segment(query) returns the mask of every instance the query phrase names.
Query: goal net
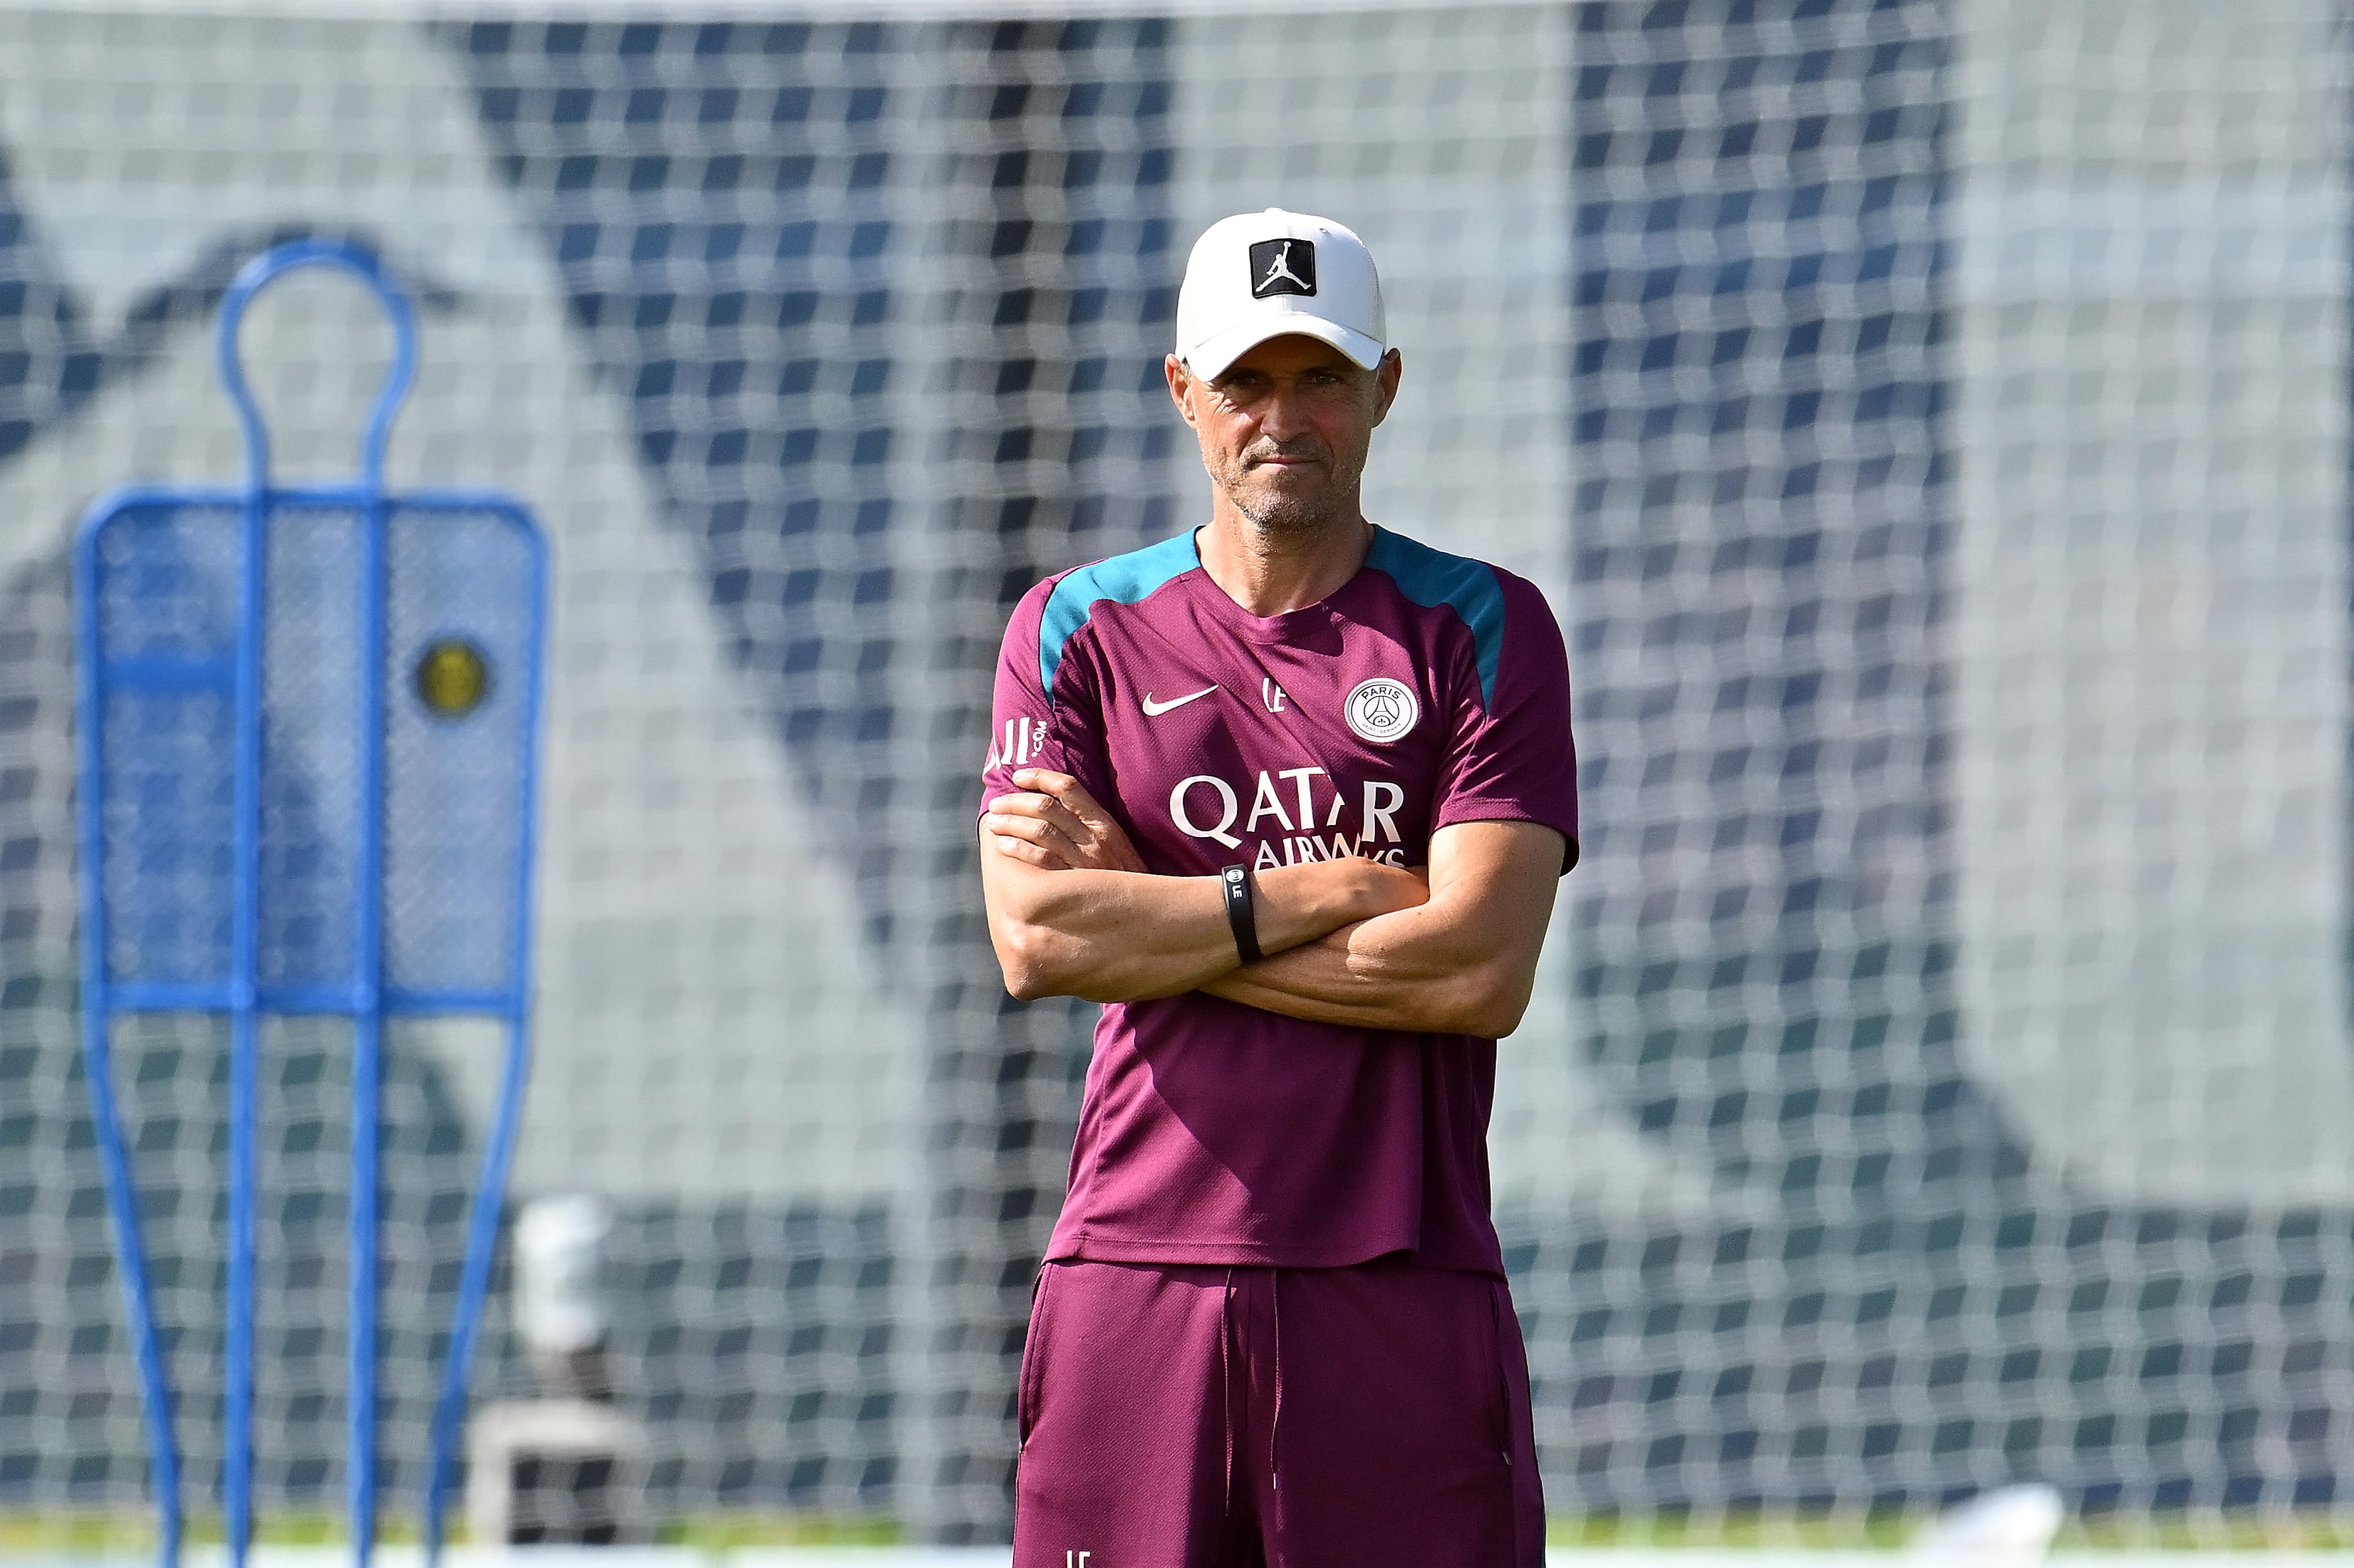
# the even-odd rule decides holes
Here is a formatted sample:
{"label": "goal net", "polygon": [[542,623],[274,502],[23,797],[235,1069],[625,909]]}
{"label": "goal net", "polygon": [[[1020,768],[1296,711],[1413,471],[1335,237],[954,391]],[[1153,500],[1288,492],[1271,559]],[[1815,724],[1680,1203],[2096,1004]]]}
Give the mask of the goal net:
{"label": "goal net", "polygon": [[[985,1541],[1008,1529],[1012,1393],[1031,1275],[1059,1199],[1091,1009],[1006,1000],[981,928],[970,842],[991,660],[1010,605],[1037,577],[1195,522],[1207,489],[1159,384],[1184,251],[1212,219],[1275,204],[1337,217],[1373,246],[1406,376],[1367,482],[1377,521],[1536,580],[1569,630],[1587,835],[1498,1095],[1494,1202],[1530,1345],[1549,1506],[1565,1515],[1922,1509],[2004,1479],[2045,1479],[2092,1512],[2343,1510],[2354,1460],[2354,1059],[2347,1036],[2349,212],[2340,18],[2320,0],[1828,0],[1129,6],[1110,13],[578,0],[541,9],[0,2],[0,1512],[134,1509],[147,1494],[139,1414],[77,1050],[68,538],[83,505],[120,480],[233,480],[239,449],[209,363],[209,317],[234,267],[281,237],[330,233],[376,249],[422,300],[422,375],[392,442],[392,483],[504,486],[546,521],[555,550],[533,1083],[514,1192],[604,1199],[615,1399],[649,1437],[644,1485],[661,1518],[790,1510]],[[268,1044],[258,1447],[265,1511],[332,1510],[340,1496],[345,1040],[290,1023]],[[408,1025],[389,1043],[385,1480],[413,1497],[496,1052],[465,1027]],[[200,1020],[154,1018],[117,1042],[193,1495],[217,1467],[225,1041]],[[245,350],[291,474],[344,472],[385,352],[373,308],[334,281],[294,280],[255,308]],[[482,1399],[531,1387],[503,1272],[473,1386]]]}

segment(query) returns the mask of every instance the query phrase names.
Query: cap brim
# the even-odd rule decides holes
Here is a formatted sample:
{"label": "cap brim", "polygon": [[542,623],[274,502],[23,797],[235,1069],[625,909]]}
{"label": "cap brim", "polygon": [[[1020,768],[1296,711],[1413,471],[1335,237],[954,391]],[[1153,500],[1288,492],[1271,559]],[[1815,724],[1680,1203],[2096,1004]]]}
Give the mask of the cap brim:
{"label": "cap brim", "polygon": [[1376,368],[1386,349],[1382,342],[1324,318],[1303,313],[1285,313],[1267,316],[1211,336],[1182,356],[1192,372],[1205,379],[1214,379],[1247,352],[1265,342],[1285,335],[1304,335],[1330,344],[1363,369]]}

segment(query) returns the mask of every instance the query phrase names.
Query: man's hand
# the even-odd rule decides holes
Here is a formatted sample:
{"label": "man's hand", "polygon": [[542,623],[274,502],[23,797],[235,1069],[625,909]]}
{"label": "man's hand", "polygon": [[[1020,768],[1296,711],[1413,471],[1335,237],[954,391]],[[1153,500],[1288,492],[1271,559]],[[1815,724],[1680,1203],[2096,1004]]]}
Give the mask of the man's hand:
{"label": "man's hand", "polygon": [[1093,869],[1142,874],[1147,869],[1121,826],[1069,775],[1041,768],[1024,768],[1011,776],[1023,791],[995,797],[981,820],[982,830],[996,836],[996,847],[1010,857],[1046,870]]}

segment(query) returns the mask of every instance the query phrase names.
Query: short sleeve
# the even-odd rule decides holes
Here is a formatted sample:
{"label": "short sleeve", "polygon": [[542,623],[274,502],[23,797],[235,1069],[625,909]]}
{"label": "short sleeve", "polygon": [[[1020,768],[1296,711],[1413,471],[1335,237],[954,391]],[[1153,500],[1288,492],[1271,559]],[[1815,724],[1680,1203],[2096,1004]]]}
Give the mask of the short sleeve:
{"label": "short sleeve", "polygon": [[1567,840],[1564,871],[1578,859],[1576,772],[1564,640],[1550,607],[1532,583],[1500,570],[1496,573],[1505,607],[1491,688],[1484,690],[1477,655],[1467,648],[1452,715],[1454,726],[1434,802],[1433,828],[1473,821],[1525,821],[1557,829]]}
{"label": "short sleeve", "polygon": [[1006,630],[995,676],[990,736],[982,767],[980,812],[986,812],[988,800],[1018,789],[1011,777],[1019,768],[1040,768],[1070,774],[1099,799],[1104,799],[1104,751],[1091,679],[1092,662],[1066,651],[1056,671],[1051,698],[1042,674],[1041,621],[1056,578],[1049,578],[1034,587],[1016,606]]}

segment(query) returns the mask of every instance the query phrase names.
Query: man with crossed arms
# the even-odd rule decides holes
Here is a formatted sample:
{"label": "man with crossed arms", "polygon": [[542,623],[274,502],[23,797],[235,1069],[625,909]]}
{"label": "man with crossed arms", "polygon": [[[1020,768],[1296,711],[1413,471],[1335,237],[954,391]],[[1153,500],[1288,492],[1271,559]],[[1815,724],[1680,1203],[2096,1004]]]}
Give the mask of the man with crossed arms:
{"label": "man with crossed arms", "polygon": [[1048,578],[1020,601],[1004,640],[979,838],[989,927],[1011,993],[1103,1002],[1063,1208],[1035,1292],[1019,1396],[1015,1568],[1538,1568],[1544,1531],[1525,1359],[1491,1219],[1486,1146],[1497,1046],[1525,1011],[1557,880],[1575,858],[1576,825],[1565,652],[1555,620],[1532,584],[1368,524],[1359,508],[1363,464],[1400,383],[1372,259],[1355,235],[1331,221],[1271,209],[1213,225],[1191,253],[1166,378],[1214,482],[1208,524],[1150,547]]}

